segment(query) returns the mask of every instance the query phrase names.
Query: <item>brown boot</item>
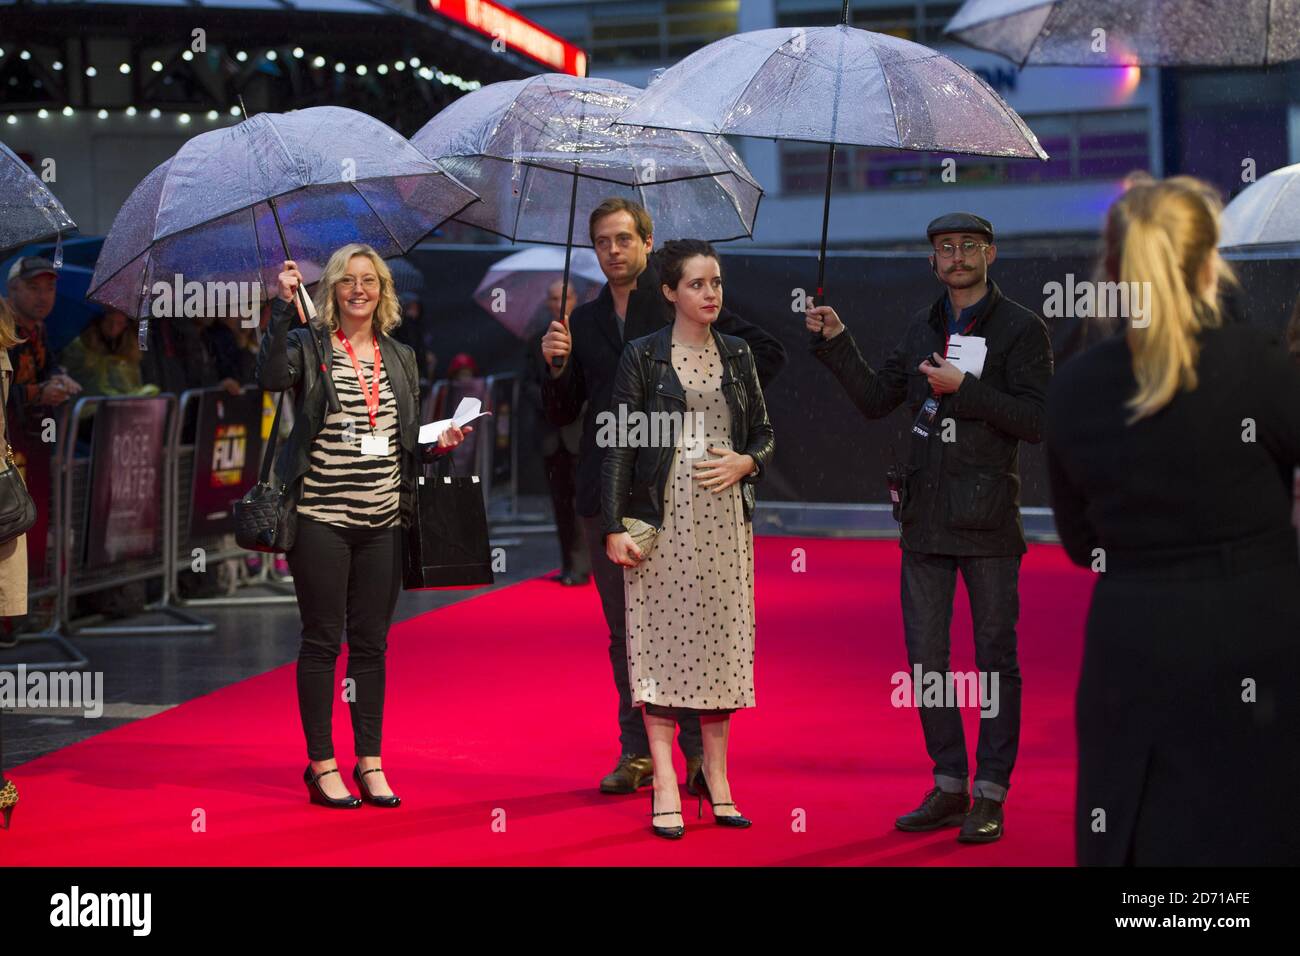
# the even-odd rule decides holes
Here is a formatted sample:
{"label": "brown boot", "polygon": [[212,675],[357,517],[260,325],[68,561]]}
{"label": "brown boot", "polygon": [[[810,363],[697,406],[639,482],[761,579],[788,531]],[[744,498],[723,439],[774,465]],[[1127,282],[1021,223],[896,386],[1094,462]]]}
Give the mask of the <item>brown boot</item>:
{"label": "brown boot", "polygon": [[620,759],[615,769],[600,782],[599,788],[602,793],[623,794],[634,793],[638,787],[653,782],[653,763],[650,755],[633,755],[625,754]]}
{"label": "brown boot", "polygon": [[687,757],[686,766],[686,788],[688,793],[696,796],[699,792],[697,785],[700,781],[702,773],[702,765],[703,759],[702,755],[698,757]]}

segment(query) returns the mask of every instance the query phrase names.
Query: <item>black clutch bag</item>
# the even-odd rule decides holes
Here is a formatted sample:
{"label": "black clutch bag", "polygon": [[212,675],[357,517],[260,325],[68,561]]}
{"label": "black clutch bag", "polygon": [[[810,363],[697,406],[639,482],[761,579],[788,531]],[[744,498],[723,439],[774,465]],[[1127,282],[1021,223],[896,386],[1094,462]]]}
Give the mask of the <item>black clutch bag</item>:
{"label": "black clutch bag", "polygon": [[281,418],[281,413],[285,396],[282,392],[279,400],[263,462],[259,481],[233,507],[236,543],[247,550],[269,553],[287,552],[293,548],[296,529],[296,512],[289,504],[284,490],[273,485],[271,481],[271,471]]}

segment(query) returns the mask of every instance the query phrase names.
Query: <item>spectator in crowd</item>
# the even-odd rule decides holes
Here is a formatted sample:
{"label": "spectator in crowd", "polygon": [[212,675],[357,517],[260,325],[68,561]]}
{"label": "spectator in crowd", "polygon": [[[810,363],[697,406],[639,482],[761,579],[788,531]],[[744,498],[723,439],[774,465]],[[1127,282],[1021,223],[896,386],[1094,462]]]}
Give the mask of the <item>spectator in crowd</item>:
{"label": "spectator in crowd", "polygon": [[143,352],[141,370],[143,382],[157,386],[161,392],[178,394],[187,390],[217,384],[219,380],[214,365],[203,340],[201,323],[194,318],[181,318],[149,319],[147,336],[148,348]]}
{"label": "spectator in crowd", "polygon": [[55,305],[57,273],[52,263],[42,257],[21,257],[11,266],[7,279],[10,307],[13,313],[18,343],[10,348],[10,360],[14,370],[12,408],[15,422],[33,428],[58,406],[80,392],[81,385],[53,361],[48,348],[44,323]]}
{"label": "spectator in crowd", "polygon": [[242,386],[256,383],[255,366],[257,356],[258,342],[255,330],[244,326],[242,317],[234,314],[202,321],[201,341],[212,362],[213,372],[221,386],[231,395],[239,394]]}
{"label": "spectator in crowd", "polygon": [[136,336],[128,328],[131,324],[126,315],[118,309],[97,312],[83,332],[64,348],[61,357],[68,374],[81,384],[86,394],[116,396],[157,394],[157,387],[143,384],[141,376],[141,356]]}

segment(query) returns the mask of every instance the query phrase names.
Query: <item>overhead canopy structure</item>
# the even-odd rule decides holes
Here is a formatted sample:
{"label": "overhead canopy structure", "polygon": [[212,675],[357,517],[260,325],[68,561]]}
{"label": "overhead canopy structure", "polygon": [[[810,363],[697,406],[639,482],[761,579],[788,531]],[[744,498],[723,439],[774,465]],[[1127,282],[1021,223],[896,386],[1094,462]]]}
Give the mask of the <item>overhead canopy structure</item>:
{"label": "overhead canopy structure", "polygon": [[[548,44],[497,42],[467,18],[441,14],[425,0],[130,0],[1,0],[0,97],[4,111],[148,109],[227,112],[242,94],[251,109],[282,111],[329,103],[364,111],[408,134],[460,94],[498,80],[521,78],[556,68],[525,51],[547,55]],[[514,21],[508,37],[546,40],[550,36],[521,16],[501,8]],[[572,63],[586,63],[566,46],[558,51]]]}

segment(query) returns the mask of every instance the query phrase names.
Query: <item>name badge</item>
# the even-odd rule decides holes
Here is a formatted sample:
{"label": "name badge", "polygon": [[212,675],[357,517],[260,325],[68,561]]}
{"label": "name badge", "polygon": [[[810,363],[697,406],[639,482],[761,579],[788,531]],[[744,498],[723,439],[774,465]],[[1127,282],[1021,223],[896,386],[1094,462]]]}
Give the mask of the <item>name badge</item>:
{"label": "name badge", "polygon": [[363,434],[361,440],[361,454],[368,456],[387,456],[389,452],[389,440],[387,435]]}

